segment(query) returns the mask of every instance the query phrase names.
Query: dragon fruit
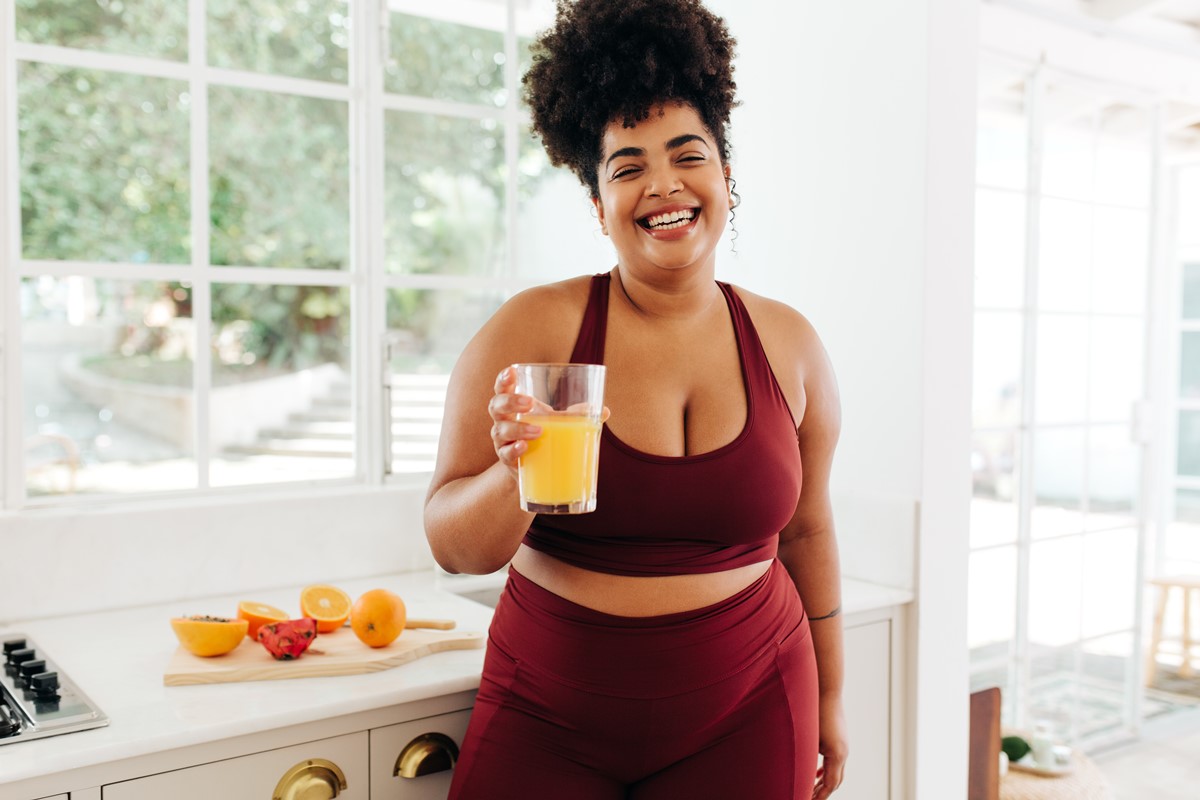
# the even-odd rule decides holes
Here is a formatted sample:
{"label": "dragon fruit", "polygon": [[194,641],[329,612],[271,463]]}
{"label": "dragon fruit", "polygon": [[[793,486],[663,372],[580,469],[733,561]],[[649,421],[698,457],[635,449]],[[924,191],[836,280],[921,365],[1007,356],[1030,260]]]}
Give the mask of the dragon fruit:
{"label": "dragon fruit", "polygon": [[257,638],[276,660],[290,660],[299,658],[309,647],[317,636],[317,621],[312,618],[300,618],[263,625],[258,629]]}

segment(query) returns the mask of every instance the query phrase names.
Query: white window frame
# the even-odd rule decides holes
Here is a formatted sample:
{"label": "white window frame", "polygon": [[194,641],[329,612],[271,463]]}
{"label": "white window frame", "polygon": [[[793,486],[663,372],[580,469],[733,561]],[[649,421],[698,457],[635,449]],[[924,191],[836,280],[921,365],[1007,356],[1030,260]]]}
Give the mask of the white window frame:
{"label": "white window frame", "polygon": [[[402,0],[348,0],[353,21],[349,76],[346,85],[211,67],[206,64],[206,0],[188,0],[188,61],[180,62],[16,42],[14,3],[4,3],[0,15],[0,96],[0,176],[5,200],[0,229],[5,267],[0,285],[0,368],[4,378],[0,392],[1,510],[137,505],[149,500],[185,500],[225,495],[309,493],[363,485],[414,488],[427,484],[427,471],[391,475],[385,425],[390,425],[390,408],[384,408],[386,305],[389,289],[497,290],[507,295],[543,281],[517,277],[518,135],[529,114],[519,107],[519,77],[516,0],[503,0],[506,104],[501,108],[385,93],[383,75],[390,11],[430,13]],[[79,275],[127,280],[191,282],[195,344],[193,378],[196,394],[195,457],[199,478],[198,487],[181,491],[26,498],[21,374],[19,284],[24,277]],[[17,149],[17,64],[24,60],[190,82],[191,262],[177,265],[86,262],[50,262],[21,258],[20,165]],[[226,282],[333,286],[347,289],[351,296],[351,335],[352,407],[356,424],[354,477],[216,488],[210,486],[208,442],[212,284]],[[350,199],[350,268],[340,271],[209,265],[208,87],[220,85],[343,101],[349,106]],[[505,132],[507,253],[501,274],[491,276],[387,274],[384,265],[384,120],[389,109],[471,119],[496,118]]]}

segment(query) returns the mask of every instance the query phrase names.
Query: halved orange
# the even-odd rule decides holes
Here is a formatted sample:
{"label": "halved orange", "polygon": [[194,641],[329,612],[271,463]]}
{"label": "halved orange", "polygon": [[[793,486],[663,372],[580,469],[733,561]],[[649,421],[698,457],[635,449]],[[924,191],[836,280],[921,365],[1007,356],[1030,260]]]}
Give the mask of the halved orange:
{"label": "halved orange", "polygon": [[301,590],[300,605],[302,615],[316,619],[318,632],[325,633],[334,631],[341,627],[349,617],[352,605],[351,598],[342,590],[334,586],[322,584],[313,584]]}
{"label": "halved orange", "polygon": [[278,608],[264,603],[249,601],[241,601],[238,605],[237,617],[248,621],[247,637],[255,641],[258,630],[262,625],[289,619],[290,615]]}

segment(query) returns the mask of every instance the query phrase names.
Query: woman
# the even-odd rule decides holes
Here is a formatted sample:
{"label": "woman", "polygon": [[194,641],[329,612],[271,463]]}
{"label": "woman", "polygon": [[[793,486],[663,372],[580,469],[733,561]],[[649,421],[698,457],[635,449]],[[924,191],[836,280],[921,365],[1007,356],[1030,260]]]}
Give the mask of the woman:
{"label": "woman", "polygon": [[[840,425],[835,379],[820,340],[803,316],[785,305],[715,281],[715,250],[735,203],[726,132],[734,97],[732,40],[723,21],[694,0],[559,0],[556,24],[535,43],[535,61],[524,81],[535,127],[553,163],[570,167],[589,191],[599,222],[618,254],[612,272],[530,289],[506,303],[467,346],[452,375],[438,460],[426,505],[426,531],[437,562],[452,572],[487,573],[512,564],[491,630],[482,683],[451,792],[451,798],[731,798],[824,800],[840,785],[847,749],[841,697],[842,657],[837,550],[828,495],[829,472]],[[512,362],[606,363],[608,420],[601,441],[597,511],[580,515],[535,515],[519,509],[516,464],[540,430],[516,418],[532,401],[516,393]]]}

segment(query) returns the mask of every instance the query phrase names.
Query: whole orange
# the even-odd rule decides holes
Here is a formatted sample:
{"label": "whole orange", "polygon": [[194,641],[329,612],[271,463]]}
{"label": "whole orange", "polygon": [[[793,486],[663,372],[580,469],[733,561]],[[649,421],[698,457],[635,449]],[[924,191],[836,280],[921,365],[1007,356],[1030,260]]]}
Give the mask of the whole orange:
{"label": "whole orange", "polygon": [[356,636],[367,645],[377,648],[389,645],[403,632],[406,620],[406,607],[402,599],[396,594],[386,589],[379,588],[367,591],[356,600],[351,610],[350,619],[351,627]]}

